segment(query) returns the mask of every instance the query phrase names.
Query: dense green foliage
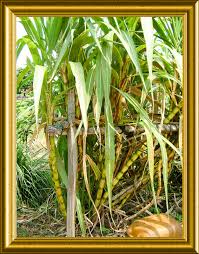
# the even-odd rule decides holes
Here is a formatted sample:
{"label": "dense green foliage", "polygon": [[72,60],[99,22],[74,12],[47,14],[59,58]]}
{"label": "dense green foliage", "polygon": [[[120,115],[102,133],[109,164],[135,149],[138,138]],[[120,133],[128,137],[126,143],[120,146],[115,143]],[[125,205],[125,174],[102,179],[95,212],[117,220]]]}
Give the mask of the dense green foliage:
{"label": "dense green foliage", "polygon": [[[75,137],[78,144],[78,159],[77,192],[75,192],[77,215],[82,234],[86,234],[89,227],[86,218],[93,223],[100,219],[102,206],[108,205],[111,216],[114,209],[121,209],[129,199],[133,197],[136,189],[143,189],[150,183],[151,197],[157,213],[158,209],[157,200],[161,190],[165,192],[165,206],[169,210],[168,178],[172,167],[171,162],[175,157],[179,161],[181,157],[178,141],[178,133],[164,133],[161,129],[165,123],[179,122],[179,117],[182,104],[182,17],[146,18],[134,17],[111,17],[107,18],[97,17],[72,17],[68,18],[56,17],[37,17],[33,18],[23,17],[19,19],[28,33],[17,41],[17,57],[26,44],[33,59],[28,59],[26,67],[18,72],[17,93],[24,92],[29,97],[24,106],[20,105],[20,113],[28,112],[25,118],[18,119],[17,123],[19,144],[17,156],[20,176],[18,181],[19,197],[34,200],[35,204],[39,204],[40,195],[44,196],[49,194],[44,190],[50,188],[49,171],[43,169],[41,158],[36,164],[28,163],[28,156],[22,157],[25,148],[20,145],[26,143],[32,132],[39,131],[43,128],[53,127],[56,132],[52,135],[46,132],[46,145],[49,155],[49,162],[60,211],[66,216],[66,206],[67,186],[71,179],[67,178],[68,170],[68,160],[67,137],[61,135],[64,130],[64,124],[68,117],[68,91],[75,91],[76,117],[75,124],[78,130]],[[128,125],[133,129],[132,133],[123,131]],[[158,169],[162,173],[163,183],[160,176],[157,184]],[[21,179],[26,179],[30,184],[29,188]],[[122,189],[128,190],[123,194]],[[90,134],[92,128],[93,134]]]}

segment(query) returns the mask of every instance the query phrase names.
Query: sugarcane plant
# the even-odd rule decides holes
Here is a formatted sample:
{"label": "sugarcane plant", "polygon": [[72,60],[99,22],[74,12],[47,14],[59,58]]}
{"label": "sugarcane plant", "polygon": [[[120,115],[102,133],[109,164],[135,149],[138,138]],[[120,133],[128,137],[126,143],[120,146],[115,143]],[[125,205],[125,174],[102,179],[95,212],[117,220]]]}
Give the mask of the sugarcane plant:
{"label": "sugarcane plant", "polygon": [[[35,114],[35,129],[37,133],[44,127],[49,157],[49,164],[60,211],[67,222],[67,236],[75,236],[79,224],[82,236],[86,235],[90,229],[89,221],[95,225],[99,222],[101,228],[101,211],[104,206],[108,206],[110,215],[113,221],[113,208],[122,208],[125,204],[134,194],[134,188],[144,188],[149,182],[153,203],[158,213],[156,189],[154,183],[160,171],[162,175],[167,209],[169,209],[168,186],[169,162],[175,155],[181,157],[181,153],[178,147],[178,132],[182,130],[171,126],[174,122],[178,123],[183,103],[182,96],[182,21],[181,17],[54,17],[21,17],[20,21],[27,34],[17,40],[17,55],[18,57],[26,44],[33,58],[27,60],[26,67],[18,74],[17,86],[19,93],[27,79],[32,80],[31,86],[33,90]],[[133,181],[121,191],[120,184],[125,181],[126,173]],[[170,123],[169,131],[165,132]],[[78,221],[76,222],[76,212]]]}

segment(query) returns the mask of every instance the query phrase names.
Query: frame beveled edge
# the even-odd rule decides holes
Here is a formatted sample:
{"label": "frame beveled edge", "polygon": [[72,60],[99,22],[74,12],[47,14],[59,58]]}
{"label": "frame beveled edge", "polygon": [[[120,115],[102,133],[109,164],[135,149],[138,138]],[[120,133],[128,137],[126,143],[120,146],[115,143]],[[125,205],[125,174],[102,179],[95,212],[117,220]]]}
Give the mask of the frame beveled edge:
{"label": "frame beveled edge", "polygon": [[[198,221],[195,220],[195,215],[198,215],[198,206],[194,207],[196,200],[198,203],[198,196],[194,195],[194,188],[198,187],[198,177],[196,169],[198,165],[197,156],[194,156],[194,152],[198,152],[196,143],[196,139],[198,132],[195,123],[195,117],[198,116],[198,101],[196,87],[196,80],[198,83],[198,58],[197,60],[198,53],[197,49],[198,37],[194,39],[194,30],[195,16],[198,20],[198,13],[193,1],[183,1],[181,6],[171,6],[169,1],[164,1],[161,6],[157,6],[157,1],[154,1],[153,12],[151,12],[151,2],[144,0],[138,5],[124,5],[125,2],[131,3],[131,1],[119,2],[113,10],[114,1],[109,1],[105,9],[103,4],[88,6],[81,5],[75,6],[73,1],[72,3],[64,6],[62,1],[60,6],[56,6],[50,5],[51,1],[43,2],[44,6],[34,4],[39,1],[30,1],[35,6],[27,6],[27,2],[21,1],[1,1],[1,52],[2,57],[1,62],[1,108],[2,112],[1,125],[3,128],[3,133],[1,130],[1,140],[3,140],[1,150],[1,161],[2,165],[1,169],[1,179],[3,188],[1,192],[1,226],[1,240],[2,244],[0,252],[5,253],[24,253],[29,252],[31,245],[35,252],[46,251],[51,253],[66,250],[70,247],[71,252],[98,252],[104,250],[108,252],[125,252],[134,251],[142,253],[143,251],[154,252],[160,251],[174,253],[198,253],[198,242],[196,250],[196,237],[198,234]],[[183,185],[185,188],[187,180],[187,192],[183,193],[184,198],[187,203],[184,207],[184,212],[185,216],[184,221],[187,226],[187,237],[183,240],[170,240],[172,239],[158,240],[153,239],[149,240],[143,239],[138,240],[113,238],[109,239],[105,238],[96,239],[80,238],[71,239],[63,238],[16,238],[16,228],[13,223],[16,222],[16,204],[14,195],[15,185],[15,160],[16,156],[15,135],[15,90],[11,88],[10,84],[15,84],[15,35],[15,16],[30,15],[28,16],[44,15],[63,15],[69,13],[68,16],[77,15],[116,15],[124,13],[138,15],[180,15],[184,16],[184,23],[187,27],[187,35],[185,32],[185,41],[184,48],[186,57],[184,57],[184,73],[189,69],[189,74],[184,79],[185,88],[184,114],[185,118],[183,126],[185,130],[184,137],[188,157],[184,159],[184,166],[189,165],[189,170],[184,170],[184,181]],[[7,213],[3,214],[3,209]],[[197,104],[193,103],[196,99]],[[194,56],[196,50],[197,56]],[[185,207],[188,207],[187,212]],[[186,100],[191,97],[192,99]]]}
{"label": "frame beveled edge", "polygon": [[[199,44],[199,2],[197,2],[195,6],[195,14],[196,12],[195,19],[195,25],[196,23],[195,30],[195,74],[196,92],[195,111],[196,126],[195,133],[195,137],[198,142],[199,140],[199,92]],[[199,240],[198,242],[199,236],[199,160],[198,162],[199,154],[199,147],[198,143],[196,143],[195,156],[195,165],[196,171],[195,185],[196,201],[195,207],[196,217],[195,215],[196,220],[195,227],[196,225],[195,232],[195,237],[196,241],[195,248],[198,254],[199,252]]]}
{"label": "frame beveled edge", "polygon": [[2,92],[2,83],[3,85],[2,75],[3,71],[2,70],[3,61],[2,50],[3,46],[2,27],[3,22],[2,13],[2,4],[0,1],[0,187],[0,226],[0,253],[2,253],[2,240],[3,236],[2,217],[3,199],[2,176],[3,166],[3,152],[2,154],[3,148],[3,141],[2,137],[3,137],[2,133],[3,133],[2,129],[3,125],[3,111]]}

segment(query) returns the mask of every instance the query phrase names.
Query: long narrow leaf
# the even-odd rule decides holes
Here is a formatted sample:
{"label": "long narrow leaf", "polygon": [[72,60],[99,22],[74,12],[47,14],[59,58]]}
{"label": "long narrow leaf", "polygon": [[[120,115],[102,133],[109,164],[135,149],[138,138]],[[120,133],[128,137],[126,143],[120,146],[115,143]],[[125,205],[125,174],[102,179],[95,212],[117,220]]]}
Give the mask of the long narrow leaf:
{"label": "long narrow leaf", "polygon": [[62,47],[60,51],[60,53],[55,64],[51,77],[49,81],[49,83],[52,81],[57,71],[65,56],[69,46],[72,40],[72,35],[74,31],[70,31],[72,32],[69,32],[63,43]]}
{"label": "long narrow leaf", "polygon": [[153,198],[156,210],[158,213],[156,197],[155,193],[154,184],[154,150],[153,141],[153,137],[151,133],[145,124],[142,121],[141,125],[142,124],[145,130],[145,132],[147,139],[147,148],[148,156],[149,172],[151,182],[151,186],[152,190]]}
{"label": "long narrow leaf", "polygon": [[159,132],[155,125],[152,123],[147,114],[147,113],[142,107],[137,100],[128,94],[116,88],[114,88],[124,96],[127,101],[131,104],[138,113],[140,113],[141,119],[147,123],[149,127],[152,131],[155,137],[156,137],[168,144],[177,154],[181,156],[181,154],[179,150],[167,139],[160,133]]}
{"label": "long narrow leaf", "polygon": [[92,169],[95,175],[96,180],[99,180],[101,175],[99,168],[97,165],[87,153],[86,158],[88,161],[88,162]]}
{"label": "long narrow leaf", "polygon": [[172,49],[172,53],[175,59],[176,64],[177,66],[177,70],[179,74],[180,78],[181,82],[182,81],[183,71],[183,66],[182,68],[183,62],[183,58],[182,56],[179,52],[178,53],[176,49]]}
{"label": "long narrow leaf", "polygon": [[34,22],[34,21],[30,19],[32,18],[26,17],[21,17],[21,22],[27,33],[30,39],[35,43],[36,43],[42,47],[42,43],[41,42],[42,38],[40,37],[38,32],[35,27]]}
{"label": "long narrow leaf", "polygon": [[112,41],[113,39],[113,32],[109,32],[104,38],[108,41],[107,42],[103,44],[102,49],[105,57],[103,57],[103,55],[101,60],[103,68],[101,68],[101,74],[103,86],[105,102],[105,111],[106,121],[105,126],[106,130],[105,135],[105,161],[106,175],[107,185],[109,200],[109,208],[111,213],[112,195],[112,185],[115,162],[115,133],[113,127],[112,129],[113,124],[113,120],[111,108],[110,97],[111,74],[112,49],[113,45]]}
{"label": "long narrow leaf", "polygon": [[103,54],[101,45],[99,41],[97,33],[97,28],[99,27],[94,26],[92,22],[91,23],[91,18],[85,18],[85,20],[90,32],[94,39],[97,45],[97,46],[102,54]]}
{"label": "long narrow leaf", "polygon": [[18,39],[16,43],[16,58],[18,59],[19,56],[26,43],[25,43],[23,39]]}
{"label": "long narrow leaf", "polygon": [[84,214],[83,214],[81,202],[78,193],[76,196],[76,205],[77,215],[80,226],[81,232],[82,232],[82,236],[85,236],[86,234],[86,227],[84,219]]}
{"label": "long narrow leaf", "polygon": [[96,88],[96,96],[95,98],[96,100],[94,104],[94,112],[96,124],[98,129],[99,129],[99,121],[101,112],[103,97],[104,97],[104,93],[102,79],[102,69],[101,67],[102,65],[101,61],[102,57],[101,53],[98,53],[98,54],[96,62],[95,80]]}
{"label": "long narrow leaf", "polygon": [[26,66],[20,73],[17,78],[17,88],[19,88],[21,82],[26,74],[27,74],[29,70],[29,66]]}
{"label": "long narrow leaf", "polygon": [[28,47],[32,57],[33,61],[35,65],[40,65],[42,62],[38,49],[38,47],[31,39],[26,36],[22,37],[21,40],[23,40],[24,43],[27,44]]}
{"label": "long narrow leaf", "polygon": [[81,115],[82,113],[82,118],[84,125],[85,130],[87,131],[88,127],[87,117],[88,99],[89,96],[88,95],[86,89],[86,83],[85,81],[83,68],[80,62],[69,62],[73,74],[75,78],[75,83],[78,96],[80,105]]}
{"label": "long narrow leaf", "polygon": [[144,78],[141,67],[139,62],[137,53],[134,42],[132,38],[129,34],[128,32],[120,30],[119,32],[109,23],[105,23],[118,37],[122,43],[124,47],[129,55],[129,56],[140,76],[144,86],[147,91],[146,86]]}
{"label": "long narrow leaf", "polygon": [[152,19],[151,17],[141,17],[141,22],[144,34],[144,36],[146,43],[146,48],[147,60],[149,72],[149,78],[151,82],[152,80],[152,69],[153,53],[153,49],[154,41],[153,32],[154,34]]}
{"label": "long narrow leaf", "polygon": [[58,41],[59,36],[61,31],[63,18],[61,17],[53,17],[52,24],[52,25],[49,31],[49,46],[48,51],[49,49],[49,55],[51,52],[55,47]]}
{"label": "long narrow leaf", "polygon": [[94,42],[93,38],[89,36],[89,30],[84,30],[86,31],[82,32],[79,36],[74,39],[71,49],[70,54],[70,61],[76,61],[77,59],[78,54],[76,54],[78,48],[79,49],[80,49],[87,44],[90,44]]}
{"label": "long narrow leaf", "polygon": [[36,123],[38,127],[38,118],[39,106],[40,98],[42,87],[44,83],[46,80],[47,68],[43,66],[36,65],[34,75],[33,83],[34,99],[35,111]]}

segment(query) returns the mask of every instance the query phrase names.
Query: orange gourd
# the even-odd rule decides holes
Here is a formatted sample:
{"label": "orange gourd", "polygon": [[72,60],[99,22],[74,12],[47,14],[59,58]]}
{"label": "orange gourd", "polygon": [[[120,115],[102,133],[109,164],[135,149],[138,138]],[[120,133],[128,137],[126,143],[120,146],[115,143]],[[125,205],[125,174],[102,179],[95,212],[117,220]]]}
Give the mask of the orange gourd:
{"label": "orange gourd", "polygon": [[178,222],[173,218],[172,217],[165,214],[160,214],[156,215],[152,215],[135,221],[128,227],[127,232],[128,236],[133,237],[159,237],[178,238],[182,238],[182,227],[180,223]]}

